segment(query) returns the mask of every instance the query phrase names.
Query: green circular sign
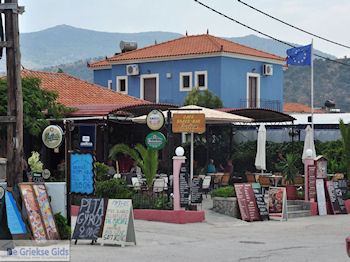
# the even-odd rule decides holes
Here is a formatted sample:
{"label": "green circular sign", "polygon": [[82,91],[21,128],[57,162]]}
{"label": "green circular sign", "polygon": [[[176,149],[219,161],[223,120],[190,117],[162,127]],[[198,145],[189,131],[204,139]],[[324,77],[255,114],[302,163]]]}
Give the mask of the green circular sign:
{"label": "green circular sign", "polygon": [[152,132],[146,136],[145,142],[147,147],[154,150],[158,150],[162,149],[165,145],[166,143],[166,139],[164,135],[162,133],[158,132]]}

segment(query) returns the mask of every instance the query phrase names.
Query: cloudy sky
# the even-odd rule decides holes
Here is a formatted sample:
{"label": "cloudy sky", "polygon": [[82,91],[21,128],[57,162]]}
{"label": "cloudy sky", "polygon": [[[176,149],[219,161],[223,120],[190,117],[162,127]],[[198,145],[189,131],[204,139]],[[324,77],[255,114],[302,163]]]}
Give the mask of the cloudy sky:
{"label": "cloudy sky", "polygon": [[[93,0],[54,0],[19,0],[19,4],[25,6],[26,12],[20,16],[20,32],[28,32],[39,31],[57,25],[64,24],[87,29],[110,32],[134,32],[157,31],[170,31],[185,34],[186,30],[191,34],[200,34],[205,33],[208,27],[210,34],[218,36],[237,37],[255,33],[202,7],[193,0]],[[337,42],[350,46],[350,17],[348,13],[350,9],[350,0],[241,0],[270,14],[313,33]],[[239,21],[282,40],[308,45],[313,37],[315,48],[339,57],[350,56],[350,49],[337,46],[290,28],[260,14],[241,4],[236,0],[199,0],[204,3],[234,18]]]}

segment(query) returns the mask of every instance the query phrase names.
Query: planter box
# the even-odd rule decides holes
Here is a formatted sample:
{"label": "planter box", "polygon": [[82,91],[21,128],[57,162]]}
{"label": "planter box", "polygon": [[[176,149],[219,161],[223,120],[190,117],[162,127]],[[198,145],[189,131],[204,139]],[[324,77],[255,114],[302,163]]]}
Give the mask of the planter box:
{"label": "planter box", "polygon": [[223,198],[225,197],[214,197],[213,200],[213,211],[230,216],[237,218],[241,217],[240,216],[238,209],[237,198],[235,197]]}

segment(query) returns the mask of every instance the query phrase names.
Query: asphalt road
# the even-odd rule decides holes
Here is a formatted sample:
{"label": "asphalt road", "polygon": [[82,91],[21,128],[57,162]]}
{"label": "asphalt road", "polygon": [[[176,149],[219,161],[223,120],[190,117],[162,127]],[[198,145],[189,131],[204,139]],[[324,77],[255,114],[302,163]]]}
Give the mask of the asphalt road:
{"label": "asphalt road", "polygon": [[274,221],[257,222],[249,223],[208,211],[207,220],[201,223],[187,224],[182,225],[136,220],[135,225],[137,246],[127,246],[123,248],[119,246],[100,246],[99,242],[92,247],[89,241],[79,241],[77,246],[71,245],[71,261],[128,262],[155,262],[160,261],[164,262],[177,261],[185,262],[228,261],[246,261],[250,262],[261,261],[315,261],[319,262],[328,261],[340,262],[345,261],[350,261],[346,254],[345,245],[345,238],[350,235],[350,215],[336,215],[295,218],[284,222]]}

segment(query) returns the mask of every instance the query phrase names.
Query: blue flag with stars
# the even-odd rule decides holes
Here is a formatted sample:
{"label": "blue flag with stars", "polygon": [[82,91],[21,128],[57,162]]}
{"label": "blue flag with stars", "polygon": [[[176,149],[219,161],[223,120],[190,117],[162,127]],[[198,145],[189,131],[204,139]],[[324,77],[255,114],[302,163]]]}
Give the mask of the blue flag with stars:
{"label": "blue flag with stars", "polygon": [[310,45],[292,48],[287,50],[287,54],[288,56],[287,60],[287,64],[292,65],[297,65],[302,66],[307,65],[311,65],[311,52],[312,46],[310,43]]}

